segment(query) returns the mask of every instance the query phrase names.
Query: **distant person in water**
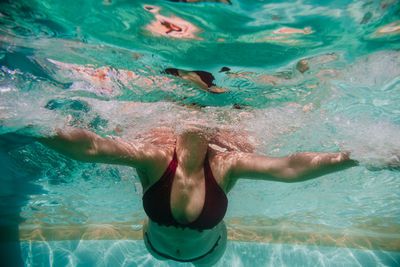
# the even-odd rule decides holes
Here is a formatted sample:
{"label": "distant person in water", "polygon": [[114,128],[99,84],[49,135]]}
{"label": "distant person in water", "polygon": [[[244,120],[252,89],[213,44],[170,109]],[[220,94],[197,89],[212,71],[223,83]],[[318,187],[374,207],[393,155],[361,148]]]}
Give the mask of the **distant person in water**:
{"label": "distant person in water", "polygon": [[[204,71],[190,71],[174,68],[168,68],[163,71],[167,74],[182,78],[183,79],[187,80],[195,84],[198,88],[202,90],[210,93],[219,94],[229,92],[229,90],[227,89],[217,87],[215,83],[214,82],[215,78],[210,72]],[[230,69],[226,67],[222,67],[221,71],[226,71]]]}
{"label": "distant person in water", "polygon": [[227,194],[240,178],[286,182],[297,182],[315,178],[325,174],[357,165],[355,161],[351,160],[348,153],[303,152],[281,157],[271,157],[253,153],[254,147],[246,135],[236,134],[231,130],[211,129],[191,124],[178,133],[173,128],[161,127],[150,131],[144,136],[129,141],[125,140],[103,138],[92,132],[74,128],[58,131],[54,137],[39,138],[40,142],[67,156],[80,161],[125,165],[136,168],[143,190],[143,206],[148,217],[144,220],[143,238],[148,251],[158,260],[172,260],[180,262],[190,262],[196,265],[210,266],[218,261],[224,253],[227,241],[227,229],[223,221],[228,205]]}
{"label": "distant person in water", "polygon": [[[190,71],[174,68],[168,68],[164,70],[164,73],[175,76],[186,80],[191,82],[197,86],[201,90],[209,93],[216,94],[221,94],[229,92],[229,90],[224,88],[217,87],[214,82],[215,78],[210,72],[204,71]],[[200,108],[205,107],[205,105],[201,105],[197,103],[184,104],[184,106],[189,107]],[[235,103],[232,108],[238,109],[242,109],[247,107],[246,105]],[[222,67],[219,72],[229,72],[230,68],[226,67]],[[186,97],[174,103],[181,105],[183,100],[186,100]]]}

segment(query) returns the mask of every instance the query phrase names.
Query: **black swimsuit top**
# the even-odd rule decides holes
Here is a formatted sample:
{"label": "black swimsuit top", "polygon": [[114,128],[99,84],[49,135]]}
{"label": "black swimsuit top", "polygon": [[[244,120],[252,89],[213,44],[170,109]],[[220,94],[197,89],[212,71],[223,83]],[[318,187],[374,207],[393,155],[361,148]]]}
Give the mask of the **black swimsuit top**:
{"label": "black swimsuit top", "polygon": [[167,169],[159,180],[148,189],[142,197],[144,210],[151,220],[161,225],[180,227],[184,228],[187,227],[198,230],[210,229],[216,226],[224,218],[227,208],[228,200],[223,190],[217,183],[213,175],[209,164],[208,157],[206,157],[204,165],[205,185],[205,197],[203,209],[196,220],[187,224],[182,224],[176,221],[171,212],[170,200],[170,196],[175,173],[178,165],[176,151],[174,151],[174,156]]}

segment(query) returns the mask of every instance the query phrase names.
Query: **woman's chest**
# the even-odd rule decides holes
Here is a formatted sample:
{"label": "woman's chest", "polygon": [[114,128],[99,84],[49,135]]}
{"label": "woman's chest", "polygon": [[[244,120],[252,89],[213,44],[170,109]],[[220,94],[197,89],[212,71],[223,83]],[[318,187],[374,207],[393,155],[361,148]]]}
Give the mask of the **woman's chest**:
{"label": "woman's chest", "polygon": [[173,216],[178,222],[183,224],[192,222],[196,220],[199,216],[203,209],[205,201],[206,195],[206,183],[204,175],[200,174],[195,175],[188,177],[181,176],[178,169],[177,172],[172,183],[170,197],[170,202],[171,212]]}

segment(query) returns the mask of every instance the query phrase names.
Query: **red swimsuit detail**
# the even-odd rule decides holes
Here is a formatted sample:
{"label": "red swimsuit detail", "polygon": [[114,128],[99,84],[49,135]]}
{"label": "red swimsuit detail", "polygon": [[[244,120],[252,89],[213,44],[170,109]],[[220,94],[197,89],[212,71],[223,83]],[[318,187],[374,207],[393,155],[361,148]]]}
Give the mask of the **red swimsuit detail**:
{"label": "red swimsuit detail", "polygon": [[170,204],[170,196],[175,173],[178,165],[176,151],[174,151],[174,156],[167,169],[159,180],[148,189],[142,197],[144,210],[151,220],[161,225],[180,227],[184,228],[187,227],[197,230],[201,230],[210,229],[216,226],[224,217],[227,209],[228,201],[226,196],[223,190],[217,183],[213,175],[209,164],[208,157],[206,157],[204,165],[205,185],[205,199],[203,208],[200,214],[196,220],[187,224],[182,224],[176,221],[172,214]]}

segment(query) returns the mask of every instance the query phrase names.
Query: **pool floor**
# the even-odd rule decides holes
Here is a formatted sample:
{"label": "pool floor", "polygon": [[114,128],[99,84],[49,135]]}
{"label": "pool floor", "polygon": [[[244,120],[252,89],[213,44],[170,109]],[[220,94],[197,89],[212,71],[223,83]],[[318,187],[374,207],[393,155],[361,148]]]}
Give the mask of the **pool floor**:
{"label": "pool floor", "polygon": [[[226,253],[216,266],[400,266],[400,252],[395,252],[376,251],[370,250],[315,246],[240,242],[228,242]],[[14,247],[19,245],[21,256],[25,266],[148,266],[193,266],[189,264],[183,264],[171,261],[159,261],[153,258],[147,251],[142,240],[75,240],[69,241],[3,243],[2,246]]]}

